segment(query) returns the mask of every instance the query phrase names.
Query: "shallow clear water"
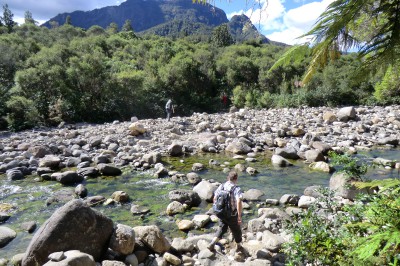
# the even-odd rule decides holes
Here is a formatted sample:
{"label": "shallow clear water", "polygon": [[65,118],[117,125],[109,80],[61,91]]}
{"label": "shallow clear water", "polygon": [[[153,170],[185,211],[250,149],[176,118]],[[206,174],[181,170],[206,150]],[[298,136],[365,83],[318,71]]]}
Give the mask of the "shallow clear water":
{"label": "shallow clear water", "polygon": [[[124,175],[117,177],[102,177],[86,180],[85,184],[89,192],[89,196],[101,195],[109,199],[113,192],[119,190],[125,191],[130,197],[130,203],[111,206],[96,206],[95,209],[102,212],[109,217],[116,223],[121,223],[131,226],[154,224],[158,225],[168,237],[185,236],[184,232],[179,232],[175,223],[177,219],[191,219],[195,213],[203,213],[210,208],[211,204],[203,202],[201,206],[192,209],[184,214],[171,217],[164,214],[166,208],[169,203],[168,192],[176,188],[193,189],[190,185],[171,182],[169,178],[156,179],[149,173],[132,172],[125,168]],[[275,168],[270,163],[270,154],[263,154],[257,157],[257,162],[247,163],[243,160],[234,160],[225,156],[216,154],[209,154],[192,157],[180,158],[169,158],[164,161],[168,168],[183,173],[188,173],[194,162],[202,162],[208,169],[200,173],[203,178],[215,180],[221,182],[225,181],[226,176],[220,166],[209,167],[208,163],[211,158],[231,168],[239,162],[255,168],[260,172],[255,176],[251,176],[246,173],[239,174],[239,184],[243,191],[253,188],[260,189],[265,193],[262,199],[271,198],[279,199],[283,194],[296,194],[301,195],[306,187],[313,185],[328,186],[330,174],[313,171],[309,170],[308,165],[301,161],[293,161],[294,166],[285,168]],[[0,249],[0,257],[10,258],[15,254],[24,252],[34,234],[29,234],[20,229],[21,222],[30,221],[37,221],[39,227],[61,204],[53,204],[46,207],[46,200],[56,191],[67,188],[53,181],[41,182],[33,182],[34,176],[30,176],[20,181],[7,181],[3,174],[0,178],[0,208],[10,204],[14,206],[10,212],[12,216],[4,225],[11,228],[17,232],[17,237],[5,247]],[[381,157],[398,161],[400,157],[400,150],[391,150],[383,149],[359,153],[357,157],[367,161],[375,157]],[[397,178],[399,175],[397,170],[390,170],[382,168],[370,169],[367,175],[370,179],[379,178]],[[130,213],[130,204],[136,204],[150,209],[150,214],[142,216],[135,216]],[[244,216],[245,221],[255,216],[256,210],[254,203]],[[210,232],[214,230],[210,227],[194,233]],[[67,187],[73,190],[75,186]]]}

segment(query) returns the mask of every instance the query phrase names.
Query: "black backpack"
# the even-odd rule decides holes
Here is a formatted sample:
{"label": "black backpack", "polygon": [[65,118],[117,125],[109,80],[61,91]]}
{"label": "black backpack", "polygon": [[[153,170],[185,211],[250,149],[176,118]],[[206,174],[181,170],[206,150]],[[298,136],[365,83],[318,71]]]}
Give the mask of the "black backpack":
{"label": "black backpack", "polygon": [[217,194],[216,199],[213,205],[213,210],[217,217],[221,219],[225,219],[232,215],[231,196],[232,193],[236,187],[237,186],[234,186],[228,191],[224,189],[223,185],[222,188],[218,195]]}

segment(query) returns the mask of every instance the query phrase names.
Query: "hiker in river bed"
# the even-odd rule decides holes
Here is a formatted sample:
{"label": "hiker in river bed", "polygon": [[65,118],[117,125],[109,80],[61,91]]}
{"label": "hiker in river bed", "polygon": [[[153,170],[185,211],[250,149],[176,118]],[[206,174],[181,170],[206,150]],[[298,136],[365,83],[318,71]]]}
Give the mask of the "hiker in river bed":
{"label": "hiker in river bed", "polygon": [[172,100],[170,99],[168,99],[167,103],[165,105],[165,110],[167,113],[167,118],[168,122],[170,120],[172,115],[174,112],[174,106],[172,104]]}
{"label": "hiker in river bed", "polygon": [[221,215],[216,214],[220,219],[219,223],[219,227],[214,237],[208,247],[210,251],[215,251],[215,245],[227,231],[228,228],[230,228],[236,243],[236,248],[235,250],[236,254],[244,252],[243,248],[241,244],[242,240],[242,233],[241,229],[242,217],[242,198],[243,196],[240,188],[237,184],[238,174],[233,171],[228,174],[226,182],[220,185],[217,189],[214,194],[214,204],[213,209],[216,209],[215,204],[219,201],[219,197],[223,192],[221,191],[229,192],[228,200],[231,201],[228,208],[229,212],[225,214]]}

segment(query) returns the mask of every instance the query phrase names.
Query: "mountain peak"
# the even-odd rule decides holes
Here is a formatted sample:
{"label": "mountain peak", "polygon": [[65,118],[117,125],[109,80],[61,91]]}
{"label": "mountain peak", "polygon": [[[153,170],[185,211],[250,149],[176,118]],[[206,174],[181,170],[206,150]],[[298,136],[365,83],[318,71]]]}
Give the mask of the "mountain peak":
{"label": "mountain peak", "polygon": [[128,0],[117,6],[109,6],[89,11],[76,11],[69,13],[58,14],[42,25],[50,28],[50,21],[54,21],[61,25],[65,23],[67,17],[69,16],[72,25],[86,29],[96,25],[106,28],[112,23],[116,23],[120,29],[126,20],[130,20],[134,31],[138,33],[151,33],[166,36],[177,36],[197,34],[211,34],[213,28],[227,22],[234,39],[239,43],[250,38],[260,40],[264,43],[269,43],[268,39],[258,32],[247,16],[243,15],[234,16],[229,22],[224,11],[210,4],[196,4],[191,1],[185,0]]}
{"label": "mountain peak", "polygon": [[228,24],[230,31],[230,33],[234,36],[236,36],[236,42],[242,42],[245,40],[254,39],[259,41],[262,43],[270,43],[270,41],[263,35],[262,35],[252,23],[250,19],[244,14],[240,14],[242,15],[235,15],[233,16]]}

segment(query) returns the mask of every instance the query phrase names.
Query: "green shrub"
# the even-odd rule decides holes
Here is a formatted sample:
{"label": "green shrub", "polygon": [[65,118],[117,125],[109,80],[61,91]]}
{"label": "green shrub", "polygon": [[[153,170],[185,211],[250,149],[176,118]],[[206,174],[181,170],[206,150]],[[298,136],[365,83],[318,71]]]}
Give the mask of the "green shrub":
{"label": "green shrub", "polygon": [[368,169],[368,165],[362,162],[358,159],[350,156],[351,155],[345,154],[339,154],[335,152],[331,151],[328,154],[331,160],[332,165],[335,166],[341,166],[340,171],[344,172],[345,173],[349,176],[358,180],[362,180],[362,176],[365,175]]}
{"label": "green shrub", "polygon": [[21,96],[12,96],[6,104],[9,111],[6,119],[9,125],[9,129],[16,131],[25,129],[30,128],[35,126],[39,120],[37,111],[34,105],[33,101]]}
{"label": "green shrub", "polygon": [[233,90],[233,102],[234,106],[235,106],[239,108],[244,107],[246,102],[246,93],[242,86],[236,86]]}
{"label": "green shrub", "polygon": [[298,214],[293,217],[293,221],[286,223],[285,228],[292,236],[292,241],[283,245],[283,252],[287,255],[287,265],[302,265],[308,263],[311,265],[339,265],[346,253],[346,242],[348,231],[342,225],[348,221],[348,217],[344,213],[339,211],[340,209],[337,201],[333,200],[334,193],[328,189],[321,189],[323,197],[319,198],[319,202],[313,204],[305,211]]}

